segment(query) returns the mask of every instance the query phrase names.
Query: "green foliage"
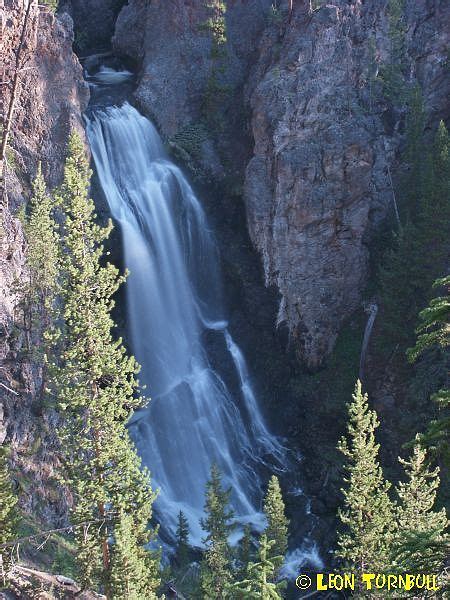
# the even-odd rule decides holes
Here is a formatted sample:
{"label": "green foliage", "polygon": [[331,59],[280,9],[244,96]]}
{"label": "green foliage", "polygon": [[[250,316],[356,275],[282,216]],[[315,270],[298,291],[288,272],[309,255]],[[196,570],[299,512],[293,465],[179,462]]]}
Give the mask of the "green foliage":
{"label": "green foliage", "polygon": [[59,0],[42,0],[42,3],[47,6],[55,13],[58,7]]}
{"label": "green foliage", "polygon": [[211,63],[210,73],[207,81],[203,103],[203,110],[205,119],[209,126],[220,130],[223,126],[221,113],[224,102],[229,92],[229,87],[223,80],[223,76],[225,69],[223,61],[226,55],[226,45],[227,41],[226,32],[226,4],[220,0],[207,0],[206,7],[210,14],[209,18],[200,26],[200,29],[208,32],[211,37],[211,51],[210,55]]}
{"label": "green foliage", "polygon": [[261,535],[259,550],[259,561],[255,563],[249,563],[247,570],[247,578],[233,584],[229,587],[230,598],[237,599],[274,600],[283,600],[280,591],[286,587],[286,582],[274,582],[276,572],[283,562],[283,556],[274,556],[276,544],[275,540],[269,540],[266,534]]}
{"label": "green foliage", "polygon": [[431,150],[427,151],[424,146],[423,133],[423,110],[419,96],[413,104],[413,117],[409,119],[407,139],[407,157],[410,169],[408,178],[402,185],[401,195],[407,216],[407,223],[395,236],[393,248],[386,254],[379,276],[383,314],[383,329],[390,343],[400,343],[403,349],[412,342],[413,334],[417,313],[426,305],[433,282],[445,270],[448,248],[448,238],[447,225],[450,219],[450,172],[449,139],[448,133],[442,122],[439,127]]}
{"label": "green foliage", "polygon": [[285,507],[278,478],[274,475],[270,479],[266,496],[264,500],[264,512],[267,519],[267,525],[265,532],[268,540],[273,541],[271,545],[273,554],[284,557],[287,551],[288,543],[288,533],[289,521],[285,515]]}
{"label": "green foliage", "polygon": [[385,97],[395,105],[404,104],[408,97],[408,92],[405,79],[403,72],[405,59],[405,44],[406,28],[404,16],[404,0],[389,0],[387,10],[389,27],[390,49],[390,62],[382,65],[380,68],[378,76],[383,85]]}
{"label": "green foliage", "polygon": [[221,475],[217,465],[213,464],[211,468],[211,475],[206,487],[205,518],[201,520],[201,526],[207,534],[203,541],[207,546],[202,563],[201,583],[203,599],[218,600],[225,598],[227,586],[231,584],[232,576],[230,560],[231,550],[228,539],[233,527],[230,521],[233,516],[233,512],[229,507],[231,489],[226,490],[222,489]]}
{"label": "green foliage", "polygon": [[212,43],[212,48],[211,55],[213,59],[223,55],[223,46],[227,43],[226,30],[226,22],[225,17],[227,9],[225,2],[221,0],[206,0],[206,8],[209,10],[210,14],[209,18],[201,25],[200,29],[208,31],[211,35]]}
{"label": "green foliage", "polygon": [[335,555],[343,560],[344,568],[357,573],[357,581],[363,572],[384,572],[389,566],[390,551],[393,525],[393,506],[388,495],[390,484],[385,481],[378,459],[379,446],[375,440],[375,431],[379,424],[375,412],[369,409],[367,395],[362,393],[360,381],[356,385],[352,403],[349,406],[348,438],[340,441],[339,448],[346,458],[345,467],[346,474],[344,492],[344,509],[339,511],[339,517],[344,526],[338,536],[338,550]]}
{"label": "green foliage", "polygon": [[247,568],[252,558],[253,550],[253,546],[252,533],[251,526],[247,524],[244,528],[243,536],[239,542],[238,553],[238,563],[239,567],[238,572],[238,577],[243,578],[247,571]]}
{"label": "green foliage", "polygon": [[185,126],[169,139],[169,144],[183,159],[185,154],[189,155],[186,158],[189,163],[189,158],[191,158],[198,162],[202,156],[202,146],[208,137],[208,132],[203,122],[197,122]]}
{"label": "green foliage", "polygon": [[27,330],[43,337],[42,342],[39,346],[40,353],[38,362],[42,363],[42,358],[48,351],[47,339],[45,333],[49,326],[52,318],[56,318],[55,303],[58,291],[59,244],[58,229],[54,216],[54,201],[47,192],[45,183],[40,164],[33,185],[33,194],[30,204],[30,217],[23,222],[25,236],[28,244],[27,255],[27,264],[29,275],[27,283],[21,287],[25,300],[25,309],[27,316]]}
{"label": "green foliage", "polygon": [[176,547],[176,558],[179,568],[185,568],[189,561],[190,548],[189,545],[189,526],[188,521],[181,509],[178,516],[178,520],[176,532],[176,538],[177,542]]}
{"label": "green foliage", "polygon": [[158,566],[151,554],[142,546],[142,542],[145,537],[145,533],[141,526],[140,531],[135,529],[135,520],[131,514],[122,513],[115,528],[115,537],[112,556],[111,575],[111,590],[113,598],[119,600],[156,600],[155,591],[159,584]]}
{"label": "green foliage", "polygon": [[[111,316],[114,295],[124,279],[112,264],[103,264],[103,243],[111,231],[111,222],[104,228],[97,224],[93,203],[88,194],[91,175],[82,140],[75,132],[69,138],[69,151],[65,166],[63,183],[58,193],[58,201],[64,216],[59,263],[62,309],[52,337],[55,351],[52,364],[51,383],[59,402],[59,408],[64,426],[60,433],[65,460],[65,478],[74,499],[72,522],[76,523],[94,520],[104,520],[103,526],[76,529],[77,557],[82,585],[93,587],[102,581],[107,590],[117,588],[119,579],[133,576],[146,569],[147,581],[140,579],[134,584],[148,591],[157,585],[156,558],[142,548],[152,539],[152,532],[147,528],[154,496],[150,486],[148,473],[140,468],[140,461],[124,426],[132,410],[143,403],[136,395],[138,366],[134,358],[127,356],[121,340],[114,340],[112,334],[114,326]],[[130,555],[131,565],[125,555]]]}
{"label": "green foliage", "polygon": [[[17,532],[18,521],[17,504],[17,498],[14,492],[11,481],[8,460],[8,450],[5,445],[1,445],[0,448],[0,545],[12,541]],[[8,564],[7,557],[9,552],[1,550],[0,553],[3,558],[3,562],[7,570]]]}
{"label": "green foliage", "polygon": [[435,281],[433,288],[445,288],[446,296],[440,296],[432,299],[428,307],[422,310],[419,314],[420,324],[415,331],[419,335],[415,346],[407,351],[408,361],[413,362],[426,350],[435,347],[442,348],[446,348],[450,346],[450,275]]}
{"label": "green foliage", "polygon": [[[420,324],[416,330],[419,335],[415,346],[407,351],[407,355],[410,362],[418,360],[420,356],[429,353],[432,349],[437,348],[445,352],[450,346],[450,276],[438,279],[434,284],[432,288],[444,288],[447,296],[440,296],[431,300],[429,306],[419,313]],[[427,431],[421,438],[422,443],[428,446],[442,455],[448,467],[450,467],[450,389],[442,388],[431,397],[439,406],[441,413],[440,417],[431,421]]]}
{"label": "green foliage", "polygon": [[399,483],[397,489],[399,504],[396,510],[397,529],[393,546],[393,565],[399,572],[420,573],[439,573],[443,567],[450,548],[450,536],[444,533],[449,524],[446,516],[445,509],[434,511],[436,496],[440,481],[437,468],[432,471],[426,463],[426,451],[421,447],[417,436],[416,443],[410,461],[400,460],[405,469],[407,481]]}

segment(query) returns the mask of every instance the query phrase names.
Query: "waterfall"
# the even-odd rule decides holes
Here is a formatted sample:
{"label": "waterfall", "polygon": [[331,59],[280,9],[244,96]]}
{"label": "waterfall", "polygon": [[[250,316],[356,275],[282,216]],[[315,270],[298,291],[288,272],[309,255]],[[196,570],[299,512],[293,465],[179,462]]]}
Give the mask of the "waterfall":
{"label": "waterfall", "polygon": [[[200,203],[180,170],[168,160],[158,134],[153,125],[129,104],[94,109],[87,122],[87,132],[98,177],[114,220],[120,225],[125,263],[130,272],[127,284],[127,317],[132,349],[142,367],[140,379],[151,399],[149,404],[134,415],[130,423],[130,431],[144,464],[150,468],[154,488],[160,488],[155,508],[163,529],[173,536],[178,512],[182,510],[189,519],[192,543],[200,545],[203,534],[198,521],[203,513],[205,484],[213,461],[218,464],[223,474],[224,485],[232,488],[232,504],[240,521],[261,524],[261,485],[257,470],[271,455],[280,467],[283,462],[284,450],[277,439],[269,433],[257,403],[244,357],[228,331],[221,302],[222,293],[217,246]],[[219,373],[212,368],[204,338],[208,329],[226,354],[240,384],[240,398],[233,396]]]}

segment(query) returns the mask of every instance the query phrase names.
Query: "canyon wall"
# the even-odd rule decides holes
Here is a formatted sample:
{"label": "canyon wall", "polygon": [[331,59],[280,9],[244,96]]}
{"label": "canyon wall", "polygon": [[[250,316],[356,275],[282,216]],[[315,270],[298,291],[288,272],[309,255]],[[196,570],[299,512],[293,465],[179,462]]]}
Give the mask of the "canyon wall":
{"label": "canyon wall", "polygon": [[[276,284],[281,294],[278,322],[287,324],[302,359],[314,368],[331,352],[341,325],[361,303],[361,297],[367,278],[369,252],[368,245],[373,227],[394,207],[390,175],[405,127],[405,113],[396,109],[383,92],[379,75],[382,67],[395,59],[391,53],[393,33],[387,2],[356,2],[329,3],[314,11],[309,11],[309,2],[298,2],[291,21],[282,38],[270,27],[261,41],[260,58],[249,89],[255,153],[247,168],[245,194],[250,235],[261,254],[268,284]],[[438,119],[448,117],[449,80],[445,77],[449,33],[448,26],[450,15],[448,2],[406,2],[405,53],[409,71],[409,85],[416,81],[422,87],[429,124],[434,128]]]}
{"label": "canyon wall", "polygon": [[[31,194],[31,182],[40,161],[49,186],[57,185],[61,178],[68,133],[73,126],[82,130],[81,113],[88,100],[88,90],[83,80],[81,67],[72,51],[73,30],[71,18],[65,13],[59,19],[47,9],[33,2],[29,23],[24,35],[25,60],[19,78],[19,89],[7,153],[6,184],[8,204],[2,207],[0,282],[0,398],[0,442],[11,444],[13,465],[18,472],[16,481],[21,491],[21,501],[28,512],[42,515],[43,519],[54,521],[64,513],[66,502],[56,492],[57,486],[52,484],[55,474],[55,424],[52,412],[44,409],[36,395],[40,387],[40,370],[33,360],[33,343],[23,327],[23,310],[17,285],[27,277],[25,262],[26,245],[20,220],[16,217],[19,206],[28,200]],[[20,0],[11,0],[6,3],[2,35],[3,46],[2,51],[5,59],[4,80],[11,81],[14,74],[15,51],[20,41],[24,17],[24,3]],[[6,107],[10,101],[10,86],[4,85],[2,99]]]}
{"label": "canyon wall", "polygon": [[[388,0],[317,2],[312,10],[309,0],[297,0],[289,18],[286,2],[238,1],[227,2],[227,52],[224,78],[233,94],[232,112],[250,110],[253,155],[243,152],[245,137],[240,130],[225,146],[223,141],[233,128],[216,137],[215,147],[221,147],[220,157],[213,151],[203,153],[215,175],[226,173],[212,162],[247,164],[244,189],[250,237],[262,257],[267,285],[276,285],[281,296],[277,322],[286,324],[301,361],[315,369],[332,350],[342,324],[360,306],[368,275],[369,243],[375,227],[394,209],[391,176],[404,136],[405,112],[387,98],[379,75],[384,65],[394,63],[392,8]],[[177,0],[169,6],[167,2],[131,0],[119,15],[114,38],[115,49],[142,65],[135,101],[157,124],[164,136],[171,137],[202,118],[202,105],[210,74],[210,35],[200,27],[207,17],[203,0]],[[421,83],[430,127],[435,127],[439,118],[448,118],[448,78],[449,4],[438,0],[406,1],[405,18],[401,23],[408,84]],[[234,115],[224,115],[231,122]]]}

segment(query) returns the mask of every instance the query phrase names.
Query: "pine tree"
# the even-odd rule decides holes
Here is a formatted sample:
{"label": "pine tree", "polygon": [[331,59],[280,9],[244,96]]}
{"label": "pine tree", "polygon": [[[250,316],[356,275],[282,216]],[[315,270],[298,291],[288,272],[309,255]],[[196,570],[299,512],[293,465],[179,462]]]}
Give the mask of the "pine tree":
{"label": "pine tree", "polygon": [[266,496],[264,500],[264,512],[268,522],[265,532],[268,540],[274,541],[273,548],[273,553],[284,557],[287,551],[288,545],[288,533],[289,521],[285,515],[285,507],[278,478],[274,474],[270,479]]}
{"label": "pine tree", "polygon": [[[90,172],[82,140],[75,132],[69,138],[69,151],[65,166],[63,183],[57,197],[65,217],[59,267],[62,281],[61,290],[62,309],[55,336],[57,346],[52,371],[52,382],[59,400],[59,407],[64,428],[61,432],[62,447],[65,452],[66,479],[73,496],[72,523],[98,520],[100,525],[76,529],[81,584],[92,587],[100,580],[109,596],[118,580],[130,567],[124,560],[123,548],[126,542],[130,553],[130,529],[134,546],[133,561],[139,560],[147,570],[148,586],[155,587],[155,568],[149,569],[148,564],[157,558],[140,552],[140,548],[150,541],[152,534],[147,528],[154,496],[150,487],[148,473],[140,468],[140,462],[124,426],[133,409],[142,404],[136,396],[138,365],[133,357],[127,356],[121,340],[113,340],[111,311],[114,305],[113,296],[124,279],[112,264],[102,265],[103,241],[109,236],[112,226],[101,227],[96,222],[93,202],[88,196]],[[129,521],[124,515],[132,517],[132,527]],[[140,569],[133,563],[134,572]]]}
{"label": "pine tree", "polygon": [[411,343],[417,314],[422,305],[423,295],[420,275],[417,268],[419,262],[417,240],[418,235],[417,228],[409,221],[394,235],[393,246],[386,254],[384,258],[384,263],[379,272],[382,309],[382,321],[384,333],[391,342],[406,344]]}
{"label": "pine tree", "polygon": [[338,447],[346,458],[345,468],[347,475],[344,479],[346,485],[342,490],[344,498],[344,508],[339,511],[339,517],[344,527],[338,535],[338,550],[335,555],[343,560],[344,568],[357,574],[356,579],[360,581],[362,572],[383,572],[388,569],[392,535],[393,507],[388,495],[390,484],[385,481],[378,460],[379,445],[375,442],[375,431],[379,424],[375,412],[369,409],[367,395],[362,393],[360,381],[356,384],[353,400],[349,407],[348,439],[342,438]]}
{"label": "pine tree", "polygon": [[201,520],[201,525],[207,535],[203,541],[206,545],[206,549],[202,564],[201,584],[204,599],[219,600],[226,597],[225,592],[232,579],[230,560],[231,552],[228,539],[233,527],[230,521],[233,517],[233,513],[229,506],[231,490],[224,490],[222,486],[220,469],[214,463],[211,468],[210,479],[207,483],[205,508],[206,518]]}
{"label": "pine tree", "polygon": [[282,600],[280,592],[287,584],[283,581],[274,583],[275,575],[283,561],[283,556],[275,556],[274,551],[276,544],[275,540],[268,540],[267,535],[264,533],[261,537],[259,549],[259,561],[255,563],[249,563],[247,570],[247,576],[244,580],[234,584],[229,587],[229,597],[235,599],[241,598],[245,599],[266,600]]}
{"label": "pine tree", "polygon": [[[416,330],[419,335],[415,346],[407,351],[408,360],[413,363],[424,353],[435,347],[443,351],[450,347],[450,276],[437,279],[432,288],[444,288],[446,296],[442,295],[431,300],[429,306],[419,313],[420,324]],[[431,422],[426,433],[421,438],[422,443],[438,451],[443,457],[446,463],[450,468],[450,392],[449,388],[444,388],[432,395],[432,400],[438,404],[442,415]]]}
{"label": "pine tree", "polygon": [[379,274],[383,313],[383,329],[393,342],[400,343],[404,346],[412,342],[413,331],[418,312],[427,304],[431,287],[435,279],[445,270],[448,253],[448,223],[450,219],[450,169],[449,136],[444,124],[440,124],[430,151],[424,140],[424,128],[423,109],[420,91],[416,91],[413,99],[407,132],[407,149],[406,156],[409,167],[408,176],[403,182],[401,194],[407,215],[407,222],[395,236],[393,248],[388,251]]}
{"label": "pine tree", "polygon": [[436,496],[440,481],[438,468],[431,470],[426,461],[426,451],[421,447],[417,436],[412,456],[409,461],[399,459],[405,469],[407,481],[398,483],[397,491],[400,502],[396,510],[396,521],[398,526],[393,547],[393,564],[400,572],[417,573],[439,573],[444,565],[445,559],[450,550],[450,536],[445,532],[449,524],[444,507],[441,511],[434,511]]}
{"label": "pine tree", "polygon": [[239,543],[238,552],[238,561],[239,565],[238,576],[239,578],[243,578],[247,571],[248,564],[251,562],[253,551],[252,553],[253,546],[252,533],[251,526],[247,524],[244,528],[243,535]]}
{"label": "pine tree", "polygon": [[421,250],[419,254],[419,265],[423,288],[427,295],[434,281],[447,267],[448,251],[448,236],[450,217],[450,145],[449,134],[442,120],[435,135],[431,151],[427,153],[422,152],[422,160],[426,166],[422,184],[419,188],[420,197],[417,223],[418,231],[417,243]]}
{"label": "pine tree", "polygon": [[[16,534],[17,530],[18,517],[17,512],[17,498],[13,490],[10,475],[8,463],[8,450],[5,445],[1,445],[0,448],[0,544],[4,544],[13,540]],[[10,564],[10,552],[6,549],[0,549],[0,583],[2,579],[5,584],[5,580]]]}
{"label": "pine tree", "polygon": [[29,275],[28,283],[25,287],[25,291],[28,320],[27,328],[29,333],[34,332],[35,336],[40,338],[40,343],[34,346],[38,354],[37,359],[42,368],[41,396],[43,395],[47,381],[47,356],[49,352],[49,337],[48,333],[52,319],[56,319],[56,311],[55,302],[58,292],[58,274],[59,246],[58,227],[54,217],[54,201],[47,191],[40,164],[33,185],[33,194],[30,204],[30,216],[24,223],[24,230],[28,245],[27,254],[27,263]]}
{"label": "pine tree", "polygon": [[176,559],[178,564],[180,568],[184,568],[188,564],[189,560],[189,526],[188,521],[181,509],[178,515],[178,519],[176,533]]}
{"label": "pine tree", "polygon": [[155,590],[159,584],[159,578],[156,564],[151,555],[142,545],[144,531],[136,531],[133,517],[126,513],[121,513],[115,531],[115,537],[111,562],[111,595],[116,600],[156,600]]}

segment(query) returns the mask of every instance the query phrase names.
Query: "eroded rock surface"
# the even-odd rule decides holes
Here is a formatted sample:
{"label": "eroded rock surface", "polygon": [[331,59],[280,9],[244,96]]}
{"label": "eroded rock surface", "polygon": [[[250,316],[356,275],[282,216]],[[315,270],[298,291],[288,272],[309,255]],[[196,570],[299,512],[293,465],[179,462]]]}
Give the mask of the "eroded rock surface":
{"label": "eroded rock surface", "polygon": [[[136,98],[142,109],[155,120],[164,136],[171,136],[184,126],[200,118],[211,65],[211,38],[204,25],[210,13],[202,0],[174,0],[169,3],[164,0],[155,0],[150,3],[145,0],[131,0],[122,10],[117,20],[113,44],[117,52],[141,62],[142,68]],[[224,80],[231,90],[237,91],[244,82],[250,65],[256,57],[258,39],[267,22],[270,0],[232,0],[227,3],[227,29],[226,68]]]}
{"label": "eroded rock surface", "polygon": [[[261,56],[248,89],[253,112],[252,124],[255,143],[254,154],[247,169],[245,192],[249,229],[252,240],[262,255],[267,283],[276,284],[282,296],[277,322],[287,324],[303,360],[314,368],[331,352],[341,325],[359,305],[367,277],[369,251],[367,245],[373,226],[392,209],[392,194],[388,169],[401,142],[404,114],[396,114],[383,95],[377,75],[383,64],[391,60],[391,43],[386,2],[333,2],[311,12],[308,2],[297,2],[291,22],[282,36],[272,28],[268,29],[261,43]],[[449,15],[448,2],[407,2],[407,30],[405,36],[411,81],[417,80],[422,86],[429,123],[448,116],[449,81],[445,74]]]}
{"label": "eroded rock surface", "polygon": [[[49,187],[60,182],[69,131],[73,127],[81,128],[81,111],[88,101],[88,91],[83,80],[81,68],[72,50],[72,21],[67,14],[58,19],[35,1],[25,39],[27,62],[21,75],[20,94],[16,105],[7,155],[6,187],[10,204],[2,210],[0,278],[0,399],[0,443],[6,441],[12,447],[12,459],[17,469],[21,500],[25,509],[53,521],[64,513],[66,502],[55,491],[56,487],[51,483],[55,475],[55,425],[51,413],[44,410],[38,398],[40,384],[40,370],[31,359],[33,343],[23,327],[23,310],[17,284],[26,277],[25,260],[26,246],[20,220],[16,217],[18,206],[30,198],[32,181],[40,160]],[[24,13],[21,0],[11,0],[6,7],[3,34],[3,55],[6,59],[5,77],[11,78],[13,74],[14,53],[20,38]],[[4,87],[4,101],[9,102],[8,88]]]}
{"label": "eroded rock surface", "polygon": [[[297,0],[290,20],[287,14],[287,2],[237,1],[227,2],[227,51],[225,79],[236,92],[231,112],[245,111],[250,103],[254,152],[246,170],[245,197],[250,235],[263,260],[267,285],[276,284],[281,296],[278,323],[286,323],[302,360],[316,368],[331,351],[342,324],[360,304],[368,273],[369,243],[374,226],[392,210],[392,193],[389,170],[393,170],[404,131],[404,113],[387,100],[378,76],[381,68],[392,61],[392,34],[387,0],[372,2],[335,0],[312,10],[309,0]],[[210,38],[200,27],[205,20],[205,3],[199,0],[154,1],[130,0],[118,17],[114,40],[116,50],[137,60],[142,66],[136,100],[167,138],[200,119],[210,67]],[[408,1],[405,6],[406,28],[404,35],[409,86],[416,80],[422,86],[428,120],[432,129],[440,118],[448,117],[449,78],[446,74],[449,12],[449,4],[439,0]],[[222,156],[228,152],[230,162],[245,162],[241,133],[234,128],[235,143],[219,141]],[[202,153],[212,172],[221,175],[214,151]],[[238,95],[245,84],[247,95]],[[222,137],[230,134],[230,125]]]}

